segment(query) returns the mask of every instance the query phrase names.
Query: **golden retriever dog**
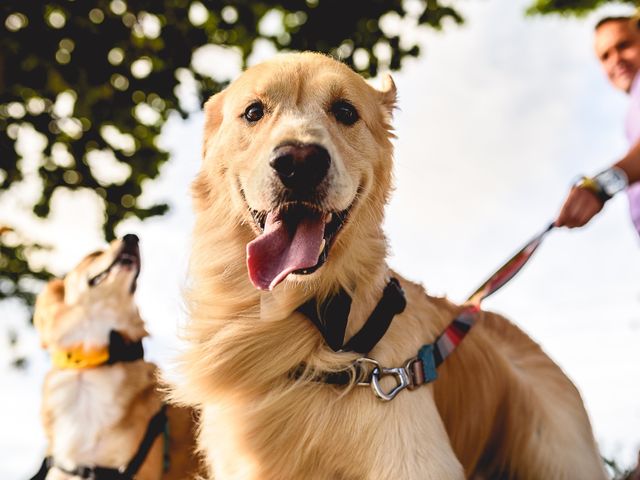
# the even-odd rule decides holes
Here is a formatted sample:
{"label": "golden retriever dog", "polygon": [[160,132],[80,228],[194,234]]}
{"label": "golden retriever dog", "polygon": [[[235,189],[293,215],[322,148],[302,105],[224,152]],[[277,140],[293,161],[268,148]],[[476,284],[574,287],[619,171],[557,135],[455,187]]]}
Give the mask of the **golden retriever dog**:
{"label": "golden retriever dog", "polygon": [[65,278],[50,281],[37,298],[34,319],[43,347],[49,350],[54,365],[45,378],[42,407],[43,424],[48,443],[48,455],[37,478],[55,479],[182,479],[193,478],[199,467],[195,447],[194,421],[189,410],[163,406],[163,395],[157,382],[158,369],[154,364],[144,360],[141,339],[148,335],[133,298],[140,267],[138,240],[135,235],[125,235],[122,240],[115,240],[103,251],[98,251],[86,256]]}
{"label": "golden retriever dog", "polygon": [[[181,359],[185,380],[173,397],[201,410],[198,446],[206,456],[210,472],[218,480],[348,480],[563,479],[590,480],[606,478],[585,409],[577,389],[532,340],[508,320],[489,312],[479,312],[475,328],[438,370],[438,379],[418,387],[418,373],[405,390],[408,364],[423,345],[433,343],[462,309],[445,299],[430,297],[421,286],[394,274],[386,264],[387,244],[381,225],[392,182],[392,111],[396,102],[396,88],[389,77],[379,92],[346,66],[326,56],[309,52],[285,54],[251,68],[205,104],[204,161],[192,187],[196,216],[187,300],[191,316],[185,332],[189,344]],[[404,291],[405,305],[376,343],[364,349],[368,360],[358,360],[364,353],[346,348],[370,325],[379,330],[376,314],[394,276]],[[348,385],[332,385],[336,371],[349,374]],[[395,399],[383,402],[371,390],[381,394]],[[313,324],[313,308],[323,318]]]}

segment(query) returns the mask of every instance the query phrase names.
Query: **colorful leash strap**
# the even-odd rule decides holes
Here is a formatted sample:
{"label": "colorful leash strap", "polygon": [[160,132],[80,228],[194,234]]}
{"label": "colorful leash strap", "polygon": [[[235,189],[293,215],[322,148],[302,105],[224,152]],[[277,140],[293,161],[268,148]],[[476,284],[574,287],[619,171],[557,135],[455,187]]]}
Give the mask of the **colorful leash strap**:
{"label": "colorful leash strap", "polygon": [[[553,223],[532,239],[493,274],[475,291],[471,294],[465,303],[462,311],[436,339],[434,343],[425,345],[419,349],[417,356],[407,360],[403,366],[392,368],[384,368],[375,360],[365,357],[358,359],[354,365],[356,375],[364,379],[358,385],[369,385],[380,399],[387,401],[392,400],[398,393],[406,388],[413,389],[421,385],[434,381],[437,377],[437,369],[462,341],[476,322],[480,311],[480,305],[483,300],[496,292],[513,278],[531,258],[546,236],[554,227]],[[385,376],[394,376],[397,384],[390,390],[382,388],[380,379]],[[370,371],[368,375],[363,374],[363,371]]]}
{"label": "colorful leash strap", "polygon": [[482,301],[493,294],[506,284],[520,271],[533,255],[546,236],[554,227],[553,223],[532,239],[519,251],[506,262],[466,299],[464,310],[456,317],[442,334],[435,341],[433,351],[435,367],[439,366],[452,352],[459,344],[474,324],[480,311],[480,306]]}

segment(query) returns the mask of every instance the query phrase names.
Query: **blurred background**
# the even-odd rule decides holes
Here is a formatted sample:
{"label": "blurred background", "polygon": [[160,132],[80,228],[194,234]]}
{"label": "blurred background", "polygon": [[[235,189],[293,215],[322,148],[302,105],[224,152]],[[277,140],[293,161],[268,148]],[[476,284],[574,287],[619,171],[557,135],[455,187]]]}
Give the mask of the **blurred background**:
{"label": "blurred background", "polygon": [[[145,343],[148,358],[169,370],[179,348],[177,333],[186,316],[180,291],[185,283],[192,222],[189,186],[200,164],[203,100],[223,87],[245,67],[287,50],[319,50],[340,58],[380,87],[379,75],[391,71],[399,89],[399,107],[396,113],[396,190],[387,211],[386,229],[391,247],[390,265],[431,292],[460,302],[519,247],[553,219],[570,185],[579,174],[594,174],[624,154],[627,147],[622,128],[628,100],[609,86],[593,52],[593,26],[604,15],[635,14],[634,2],[591,0],[371,0],[352,4],[348,11],[340,1],[74,0],[43,1],[5,0],[0,5],[0,392],[0,479],[25,479],[36,471],[46,446],[39,420],[40,389],[49,364],[31,324],[33,300],[47,278],[64,275],[85,255],[116,236],[135,232],[141,239],[142,269],[136,301],[152,335]],[[619,195],[585,229],[553,232],[519,276],[484,305],[507,316],[533,337],[573,380],[584,398],[603,455],[623,469],[633,465],[640,442],[640,281],[640,243],[630,221],[625,196]]]}

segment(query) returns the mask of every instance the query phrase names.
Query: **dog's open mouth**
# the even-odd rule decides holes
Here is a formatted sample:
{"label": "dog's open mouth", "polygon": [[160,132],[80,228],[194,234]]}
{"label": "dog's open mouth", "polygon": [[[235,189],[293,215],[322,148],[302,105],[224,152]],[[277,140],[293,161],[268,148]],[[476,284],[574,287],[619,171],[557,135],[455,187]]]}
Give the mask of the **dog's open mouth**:
{"label": "dog's open mouth", "polygon": [[344,225],[351,207],[340,212],[323,212],[314,205],[300,202],[286,203],[281,209],[268,212],[252,211],[253,217],[262,234],[247,245],[247,263],[250,279],[255,287],[264,290],[271,290],[290,274],[309,274],[314,272],[324,264],[337,235]]}

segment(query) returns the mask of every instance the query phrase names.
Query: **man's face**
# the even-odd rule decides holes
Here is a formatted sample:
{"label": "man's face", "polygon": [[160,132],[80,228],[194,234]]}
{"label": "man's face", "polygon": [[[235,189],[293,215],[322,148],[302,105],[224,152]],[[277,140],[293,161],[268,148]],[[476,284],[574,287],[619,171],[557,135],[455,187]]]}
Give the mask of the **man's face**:
{"label": "man's face", "polygon": [[629,92],[634,78],[640,69],[640,33],[629,21],[610,21],[597,28],[595,35],[595,48],[596,54],[608,77],[613,86],[625,92]]}

